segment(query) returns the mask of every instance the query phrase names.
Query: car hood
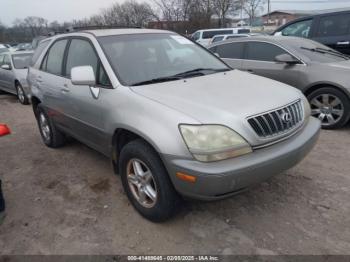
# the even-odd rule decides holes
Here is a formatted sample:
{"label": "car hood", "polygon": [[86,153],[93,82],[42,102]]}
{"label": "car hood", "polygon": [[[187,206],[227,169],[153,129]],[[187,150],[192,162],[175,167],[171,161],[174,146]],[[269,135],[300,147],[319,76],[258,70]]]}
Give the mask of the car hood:
{"label": "car hood", "polygon": [[331,63],[327,63],[327,65],[334,68],[345,69],[347,70],[350,69],[350,60],[345,61]]}
{"label": "car hood", "polygon": [[280,107],[301,98],[301,92],[294,88],[279,82],[262,77],[236,70],[230,72],[213,74],[201,77],[197,77],[184,80],[142,86],[132,87],[133,91],[139,94],[168,106],[188,115],[203,123],[216,123],[219,119],[237,117],[247,117]]}
{"label": "car hood", "polygon": [[177,81],[142,86],[130,87],[134,92],[172,108],[194,119],[203,124],[220,124],[230,127],[239,133],[250,132],[251,128],[248,125],[246,118],[250,116],[258,114],[281,107],[297,100],[303,96],[299,90],[282,83],[248,73],[243,72],[236,70],[228,72],[214,74]]}

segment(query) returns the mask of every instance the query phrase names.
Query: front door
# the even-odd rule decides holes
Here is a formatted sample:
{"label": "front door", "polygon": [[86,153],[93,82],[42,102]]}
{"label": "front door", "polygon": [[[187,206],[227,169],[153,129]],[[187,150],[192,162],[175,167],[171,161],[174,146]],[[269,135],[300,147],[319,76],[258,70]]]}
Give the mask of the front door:
{"label": "front door", "polygon": [[3,65],[5,65],[9,66],[9,68],[8,70],[4,69],[2,69],[2,76],[1,76],[3,83],[4,87],[8,89],[8,91],[12,93],[16,93],[15,85],[15,81],[13,69],[13,66],[11,62],[11,58],[9,54],[5,54],[4,56]]}
{"label": "front door", "polygon": [[273,44],[265,42],[247,42],[246,44],[245,59],[243,63],[243,69],[249,72],[275,80],[279,81],[298,88],[302,88],[305,81],[305,75],[303,72],[305,65],[303,64],[289,65],[285,63],[276,62],[275,57],[282,54],[289,54],[287,51]]}
{"label": "front door", "polygon": [[106,126],[106,119],[109,114],[109,108],[106,99],[113,90],[99,59],[92,44],[88,39],[82,38],[72,38],[67,55],[64,75],[67,79],[71,79],[71,69],[80,66],[91,66],[95,72],[96,78],[96,87],[84,86],[76,86],[72,84],[70,80],[67,83],[67,90],[64,95],[65,104],[70,126],[77,138],[88,145],[105,154],[110,153],[106,151],[110,142],[105,130]]}

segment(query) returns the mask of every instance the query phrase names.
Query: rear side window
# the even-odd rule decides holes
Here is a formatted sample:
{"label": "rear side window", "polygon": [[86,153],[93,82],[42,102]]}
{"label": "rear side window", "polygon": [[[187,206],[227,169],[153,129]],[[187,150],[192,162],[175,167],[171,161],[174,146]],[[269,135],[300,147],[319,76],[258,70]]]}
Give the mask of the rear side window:
{"label": "rear side window", "polygon": [[204,31],[203,33],[203,37],[201,38],[206,39],[210,39],[217,35],[219,35],[223,34],[223,35],[227,34],[231,34],[234,32],[231,30],[219,30],[217,31]]}
{"label": "rear side window", "polygon": [[0,55],[0,66],[2,66],[3,65],[4,55]]}
{"label": "rear side window", "polygon": [[224,36],[220,36],[222,37],[214,37],[213,42],[213,43],[221,41],[224,39]]}
{"label": "rear side window", "polygon": [[33,56],[32,57],[30,65],[32,66],[36,65],[35,64],[38,60],[43,51],[44,51],[50,42],[49,39],[48,41],[44,41],[39,44],[35,51]]}
{"label": "rear side window", "polygon": [[221,58],[238,59],[242,59],[243,57],[243,49],[244,43],[228,43],[230,44],[225,44],[218,46],[217,45],[216,52]]}
{"label": "rear side window", "polygon": [[48,72],[49,73],[57,75],[62,75],[62,67],[65,49],[67,44],[68,40],[64,39],[66,40],[60,40],[54,43],[50,49],[49,50],[43,63],[41,67],[41,69]]}
{"label": "rear side window", "polygon": [[275,57],[282,54],[286,54],[287,52],[281,48],[275,45],[269,43],[257,42],[248,42],[247,45],[246,59],[251,60],[264,61],[273,62],[275,61]]}
{"label": "rear side window", "polygon": [[344,15],[346,14],[342,15],[335,15],[323,17],[320,20],[320,21],[318,32],[318,37],[337,36],[345,35],[349,34],[350,18],[350,14]]}
{"label": "rear side window", "polygon": [[68,53],[66,66],[65,75],[66,76],[70,77],[72,67],[83,66],[88,66],[86,65],[92,66],[93,69],[95,73],[97,72],[98,60],[97,56],[93,48],[89,42],[85,40],[77,39],[73,39],[71,42]]}
{"label": "rear side window", "polygon": [[251,32],[250,29],[238,29],[238,33],[237,31],[238,34],[250,33]]}

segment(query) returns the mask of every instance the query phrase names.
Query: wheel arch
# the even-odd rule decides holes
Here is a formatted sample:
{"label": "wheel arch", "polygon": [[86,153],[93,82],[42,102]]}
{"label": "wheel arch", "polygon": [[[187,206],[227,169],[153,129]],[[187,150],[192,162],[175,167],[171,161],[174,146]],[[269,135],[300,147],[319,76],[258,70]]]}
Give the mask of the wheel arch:
{"label": "wheel arch", "polygon": [[113,166],[116,173],[119,173],[119,157],[120,153],[125,145],[132,141],[139,139],[141,139],[144,141],[153,148],[156,153],[160,156],[159,153],[159,148],[153,143],[151,141],[148,137],[134,129],[125,127],[120,127],[115,130],[112,139],[112,156]]}
{"label": "wheel arch", "polygon": [[347,89],[340,85],[332,82],[317,82],[319,83],[314,83],[310,85],[303,90],[303,92],[305,95],[306,96],[310,95],[311,93],[321,88],[328,87],[330,87],[338,90],[345,94],[348,99],[350,100],[350,93]]}
{"label": "wheel arch", "polygon": [[41,102],[41,100],[35,96],[33,96],[32,95],[31,100],[32,105],[34,114],[37,118],[37,110],[36,110],[38,106]]}

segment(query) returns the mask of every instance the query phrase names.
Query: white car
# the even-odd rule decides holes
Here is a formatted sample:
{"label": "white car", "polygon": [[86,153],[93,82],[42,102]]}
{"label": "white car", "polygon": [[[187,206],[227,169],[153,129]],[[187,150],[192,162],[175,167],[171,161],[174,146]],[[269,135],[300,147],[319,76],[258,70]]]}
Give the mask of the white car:
{"label": "white car", "polygon": [[223,35],[242,34],[247,34],[251,32],[249,28],[222,28],[218,29],[211,29],[199,30],[192,34],[191,38],[195,41],[203,46],[207,46],[211,43],[211,39],[217,35]]}

